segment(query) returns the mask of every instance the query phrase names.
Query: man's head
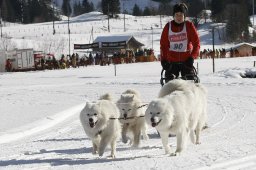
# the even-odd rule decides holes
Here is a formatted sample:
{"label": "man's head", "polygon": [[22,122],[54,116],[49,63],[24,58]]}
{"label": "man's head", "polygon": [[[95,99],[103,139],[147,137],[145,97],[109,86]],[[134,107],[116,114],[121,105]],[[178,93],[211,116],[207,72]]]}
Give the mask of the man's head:
{"label": "man's head", "polygon": [[175,5],[174,4],[173,11],[173,17],[175,21],[175,22],[179,24],[184,22],[185,21],[185,17],[188,9],[186,5],[184,3],[180,3]]}

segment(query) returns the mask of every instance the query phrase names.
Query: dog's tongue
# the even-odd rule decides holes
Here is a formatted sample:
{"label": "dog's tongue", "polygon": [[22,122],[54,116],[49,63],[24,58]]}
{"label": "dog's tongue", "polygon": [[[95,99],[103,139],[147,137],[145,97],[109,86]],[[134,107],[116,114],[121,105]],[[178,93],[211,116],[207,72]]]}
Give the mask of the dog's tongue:
{"label": "dog's tongue", "polygon": [[96,125],[94,123],[90,123],[90,127],[92,128]]}

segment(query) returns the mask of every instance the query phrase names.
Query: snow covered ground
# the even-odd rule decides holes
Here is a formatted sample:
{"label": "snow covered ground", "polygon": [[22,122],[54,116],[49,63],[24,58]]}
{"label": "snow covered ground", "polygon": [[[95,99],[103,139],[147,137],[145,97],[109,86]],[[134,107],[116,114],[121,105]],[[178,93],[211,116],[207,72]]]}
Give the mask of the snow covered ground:
{"label": "snow covered ground", "polygon": [[[59,70],[50,70],[33,72],[5,73],[0,73],[0,105],[1,111],[0,122],[0,169],[110,169],[121,169],[125,170],[136,169],[140,170],[171,169],[246,169],[256,169],[256,115],[256,95],[255,91],[256,83],[255,79],[243,78],[239,75],[244,74],[246,70],[252,73],[256,72],[252,62],[256,60],[256,56],[247,58],[225,59],[216,59],[216,72],[212,74],[212,61],[207,59],[203,60],[196,60],[199,66],[199,74],[201,81],[207,88],[209,92],[208,102],[209,128],[202,132],[201,145],[194,145],[190,143],[187,150],[179,157],[171,157],[164,154],[161,141],[154,128],[149,128],[148,132],[150,139],[142,142],[141,147],[136,150],[118,140],[117,147],[117,159],[106,159],[111,149],[107,149],[102,159],[97,159],[96,155],[91,155],[91,142],[83,131],[78,116],[86,101],[96,101],[101,94],[109,92],[117,99],[123,91],[129,88],[134,88],[141,92],[142,98],[145,103],[156,97],[160,88],[159,80],[161,68],[159,62],[116,65],[118,75],[114,76],[114,65],[106,66],[90,66],[82,68]],[[175,150],[176,137],[169,137],[169,142]]]}
{"label": "snow covered ground", "polygon": [[[255,75],[256,70],[253,66],[256,57],[245,57],[247,58],[215,59],[215,73],[212,73],[212,63],[211,59],[195,60],[199,67],[199,75],[202,84],[206,86],[209,92],[208,102],[209,128],[202,132],[202,144],[197,146],[190,144],[187,150],[180,157],[171,157],[165,154],[159,137],[153,127],[148,130],[150,140],[142,142],[140,148],[134,149],[119,141],[117,145],[117,158],[112,160],[105,157],[110,152],[108,148],[103,158],[99,159],[91,154],[91,143],[81,127],[78,116],[86,101],[96,101],[103,93],[110,92],[116,100],[124,90],[134,88],[141,92],[142,99],[146,103],[156,97],[161,87],[159,83],[161,67],[159,62],[116,65],[117,77],[114,72],[114,65],[106,66],[90,66],[82,68],[59,70],[49,70],[33,72],[0,73],[0,169],[62,169],[121,169],[149,170],[164,169],[233,169],[256,169],[256,115],[256,104],[255,79],[245,79],[240,77],[246,73],[251,73]],[[135,17],[126,15],[126,32],[123,32],[123,19],[111,19],[110,33],[108,33],[106,17],[96,12],[76,17],[71,19],[71,50],[74,43],[92,43],[91,32],[93,26],[94,37],[106,35],[132,35],[149,48],[153,47],[157,55],[159,52],[159,42],[161,31],[159,16],[147,17]],[[52,35],[52,23],[47,23],[24,25],[11,25],[3,28],[3,33],[10,38],[20,48],[32,48],[55,54],[58,58],[62,52],[68,54],[68,46],[67,21],[60,21],[55,24],[56,34]],[[210,24],[206,24],[199,27],[199,31],[202,48],[211,48],[211,34]],[[216,48],[228,48],[232,44],[225,44],[218,39],[218,34],[216,33]],[[176,137],[170,137],[170,145],[175,149]],[[171,18],[165,16],[162,20],[163,25]]]}

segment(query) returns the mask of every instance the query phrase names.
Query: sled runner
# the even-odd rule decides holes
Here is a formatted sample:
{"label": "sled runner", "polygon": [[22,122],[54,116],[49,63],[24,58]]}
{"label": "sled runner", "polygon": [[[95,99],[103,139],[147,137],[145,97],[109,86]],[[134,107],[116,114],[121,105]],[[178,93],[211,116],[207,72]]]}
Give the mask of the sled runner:
{"label": "sled runner", "polygon": [[[188,74],[184,76],[174,78],[176,79],[191,80],[193,80],[195,83],[200,83],[200,78],[199,80],[198,74],[194,66],[193,65],[192,71],[193,69],[193,73],[192,74]],[[161,73],[160,84],[163,86],[166,82],[167,84],[167,78],[163,75],[165,75],[166,70],[162,69]],[[174,64],[179,64],[183,65],[183,63],[176,63]],[[171,81],[170,79],[169,81]],[[192,79],[191,78],[192,76]]]}

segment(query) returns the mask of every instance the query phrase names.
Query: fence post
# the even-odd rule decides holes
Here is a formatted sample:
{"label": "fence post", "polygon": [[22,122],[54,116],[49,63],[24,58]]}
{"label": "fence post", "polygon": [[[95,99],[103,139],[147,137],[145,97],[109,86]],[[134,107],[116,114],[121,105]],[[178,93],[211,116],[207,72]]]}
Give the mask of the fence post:
{"label": "fence post", "polygon": [[[212,42],[213,48],[213,52],[215,52],[215,39],[214,29],[216,28],[212,27]],[[213,74],[215,71],[215,53],[214,54],[212,58],[213,64]]]}
{"label": "fence post", "polygon": [[116,77],[116,64],[114,64],[114,69],[115,75]]}
{"label": "fence post", "polygon": [[197,74],[199,74],[199,65],[197,61]]}

